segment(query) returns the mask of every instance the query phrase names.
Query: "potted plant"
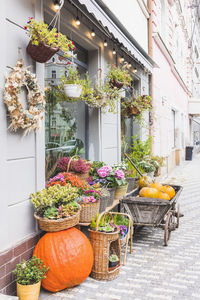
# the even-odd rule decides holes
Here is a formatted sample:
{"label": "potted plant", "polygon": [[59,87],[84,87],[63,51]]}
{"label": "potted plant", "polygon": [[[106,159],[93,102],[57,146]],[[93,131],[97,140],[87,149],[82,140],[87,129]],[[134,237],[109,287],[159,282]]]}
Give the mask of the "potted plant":
{"label": "potted plant", "polygon": [[79,195],[79,189],[75,187],[72,187],[71,183],[67,183],[63,186],[58,184],[51,186],[36,193],[30,194],[31,201],[35,208],[35,212],[34,217],[38,220],[40,228],[45,231],[50,232],[58,231],[73,227],[74,226],[79,223],[80,213],[80,207],[76,200]]}
{"label": "potted plant", "polygon": [[70,98],[79,98],[82,92],[82,81],[80,78],[80,76],[77,69],[69,67],[71,68],[68,69],[68,73],[67,77],[63,76],[61,78],[61,85],[63,85],[66,96]]}
{"label": "potted plant", "polygon": [[60,50],[63,51],[63,55],[67,57],[70,56],[68,51],[72,51],[76,49],[74,42],[70,41],[66,36],[61,33],[57,33],[56,27],[51,30],[48,29],[48,25],[42,21],[38,21],[33,18],[29,18],[28,24],[24,28],[28,30],[28,34],[30,37],[30,41],[27,47],[26,51],[31,57],[33,59],[38,62],[43,63],[47,62],[54,54]]}
{"label": "potted plant", "polygon": [[115,254],[111,254],[109,257],[109,270],[112,270],[110,268],[114,269],[119,263],[119,259],[117,255]]}
{"label": "potted plant", "polygon": [[38,258],[34,256],[27,262],[24,260],[19,264],[16,265],[16,269],[13,272],[16,277],[17,287],[17,295],[19,298],[19,300],[37,300],[39,296],[41,283],[41,280],[45,278],[46,277],[46,273],[49,269],[50,268],[46,268],[43,264],[43,261]]}
{"label": "potted plant", "polygon": [[89,186],[86,182],[82,181],[79,177],[72,173],[64,172],[62,172],[49,179],[48,184],[47,182],[47,187],[48,187],[56,185],[65,186],[69,183],[72,186],[77,188],[78,190],[79,195],[83,193],[85,190],[89,188]]}
{"label": "potted plant", "polygon": [[128,98],[123,98],[121,102],[121,112],[122,116],[126,117],[130,117],[129,118],[134,116],[139,122],[140,120],[141,122],[143,113],[148,110],[152,110],[151,100],[152,100],[150,96],[148,95],[142,95],[135,97],[134,95],[130,95],[132,96]]}
{"label": "potted plant", "polygon": [[[57,170],[61,172],[65,171],[70,172],[71,172],[77,175],[81,180],[86,181],[89,176],[89,172],[91,165],[90,163],[85,160],[84,160],[77,156],[72,156],[74,157],[64,157],[60,160],[59,161],[57,165]],[[75,160],[73,159],[78,158]]]}
{"label": "potted plant", "polygon": [[99,212],[100,202],[100,198],[101,194],[99,191],[92,189],[90,189],[85,191],[83,196],[82,196],[77,200],[81,207],[80,219],[80,223],[90,223],[92,220],[92,218],[96,217],[96,216]]}
{"label": "potted plant", "polygon": [[156,169],[154,173],[154,175],[155,177],[160,176],[161,172],[161,167],[164,166],[164,157],[161,157],[157,155],[158,156],[152,156],[152,159],[154,163]]}
{"label": "potted plant", "polygon": [[111,65],[109,68],[108,74],[107,75],[108,81],[112,87],[116,87],[119,89],[126,86],[130,86],[132,81],[132,77],[130,76],[128,71],[125,66],[121,67],[118,67],[114,65]]}

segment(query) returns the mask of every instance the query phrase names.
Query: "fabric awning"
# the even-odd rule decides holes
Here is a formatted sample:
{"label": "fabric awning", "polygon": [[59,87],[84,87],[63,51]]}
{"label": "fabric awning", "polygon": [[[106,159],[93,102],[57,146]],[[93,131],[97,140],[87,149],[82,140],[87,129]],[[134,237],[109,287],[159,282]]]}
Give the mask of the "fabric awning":
{"label": "fabric awning", "polygon": [[[122,31],[117,25],[97,3],[96,1],[92,0],[79,0],[79,2],[87,8],[88,12],[94,15],[97,20],[101,22],[103,26],[107,28],[120,43],[122,43],[125,48],[127,48],[138,62],[140,64],[145,68],[151,73],[152,73],[153,69],[153,62],[150,57],[146,54],[146,55],[142,54],[141,52],[134,44]],[[135,43],[137,43],[136,40]]]}

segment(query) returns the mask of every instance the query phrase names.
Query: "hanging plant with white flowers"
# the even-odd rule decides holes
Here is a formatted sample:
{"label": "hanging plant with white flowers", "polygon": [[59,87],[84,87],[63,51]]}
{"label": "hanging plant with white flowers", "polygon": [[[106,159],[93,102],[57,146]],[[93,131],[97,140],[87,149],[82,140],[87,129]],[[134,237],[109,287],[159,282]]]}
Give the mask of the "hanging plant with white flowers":
{"label": "hanging plant with white flowers", "polygon": [[[22,59],[19,59],[16,65],[12,71],[6,79],[5,87],[4,92],[4,101],[7,107],[11,121],[9,128],[14,131],[16,131],[21,128],[25,129],[24,136],[32,130],[37,130],[40,126],[40,122],[43,118],[45,107],[45,99],[43,93],[40,88],[37,80],[34,74],[29,71],[28,68],[23,65]],[[22,87],[26,88],[28,92],[27,97],[28,105],[28,109],[25,109],[20,101],[20,94]]]}

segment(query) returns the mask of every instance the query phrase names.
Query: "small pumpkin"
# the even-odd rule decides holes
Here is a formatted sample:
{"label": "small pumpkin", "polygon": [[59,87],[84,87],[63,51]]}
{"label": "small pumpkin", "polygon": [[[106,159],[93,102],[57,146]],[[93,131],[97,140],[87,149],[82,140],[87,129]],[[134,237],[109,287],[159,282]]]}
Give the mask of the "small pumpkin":
{"label": "small pumpkin", "polygon": [[151,178],[147,176],[142,176],[144,177],[140,177],[139,182],[139,187],[141,188],[146,187],[150,187],[151,183],[152,183],[152,179]]}
{"label": "small pumpkin", "polygon": [[160,183],[158,182],[154,182],[156,183],[151,183],[151,188],[155,188],[159,190],[164,186]]}
{"label": "small pumpkin", "polygon": [[159,191],[158,199],[159,197],[159,199],[170,200],[170,196],[166,193],[162,191]]}
{"label": "small pumpkin", "polygon": [[42,280],[42,285],[47,291],[55,292],[81,284],[89,275],[91,271],[93,264],[94,257],[92,247],[88,239],[82,232],[74,227],[63,231],[46,233],[39,241],[36,246],[33,255],[35,255],[43,261],[45,266],[50,268],[45,279]]}
{"label": "small pumpkin", "polygon": [[156,198],[158,198],[159,194],[159,191],[156,189],[154,188],[144,187],[140,190],[139,195],[141,197]]}
{"label": "small pumpkin", "polygon": [[175,195],[176,193],[174,189],[174,188],[168,185],[164,185],[160,190],[163,192],[168,194],[171,200]]}

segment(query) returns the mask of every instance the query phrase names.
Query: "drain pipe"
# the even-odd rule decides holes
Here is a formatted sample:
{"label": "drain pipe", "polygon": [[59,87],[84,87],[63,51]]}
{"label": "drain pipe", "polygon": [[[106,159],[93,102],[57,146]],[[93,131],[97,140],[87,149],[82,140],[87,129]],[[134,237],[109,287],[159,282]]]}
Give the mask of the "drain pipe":
{"label": "drain pipe", "polygon": [[[148,8],[149,13],[148,26],[148,54],[152,59],[153,57],[153,47],[152,30],[152,0],[148,0],[147,6]],[[152,98],[152,106],[154,106],[153,95],[153,74],[149,75],[149,93]],[[150,124],[149,133],[152,138],[151,149],[152,154],[153,152],[153,120],[150,119]],[[151,114],[150,112],[150,116],[151,118]]]}

